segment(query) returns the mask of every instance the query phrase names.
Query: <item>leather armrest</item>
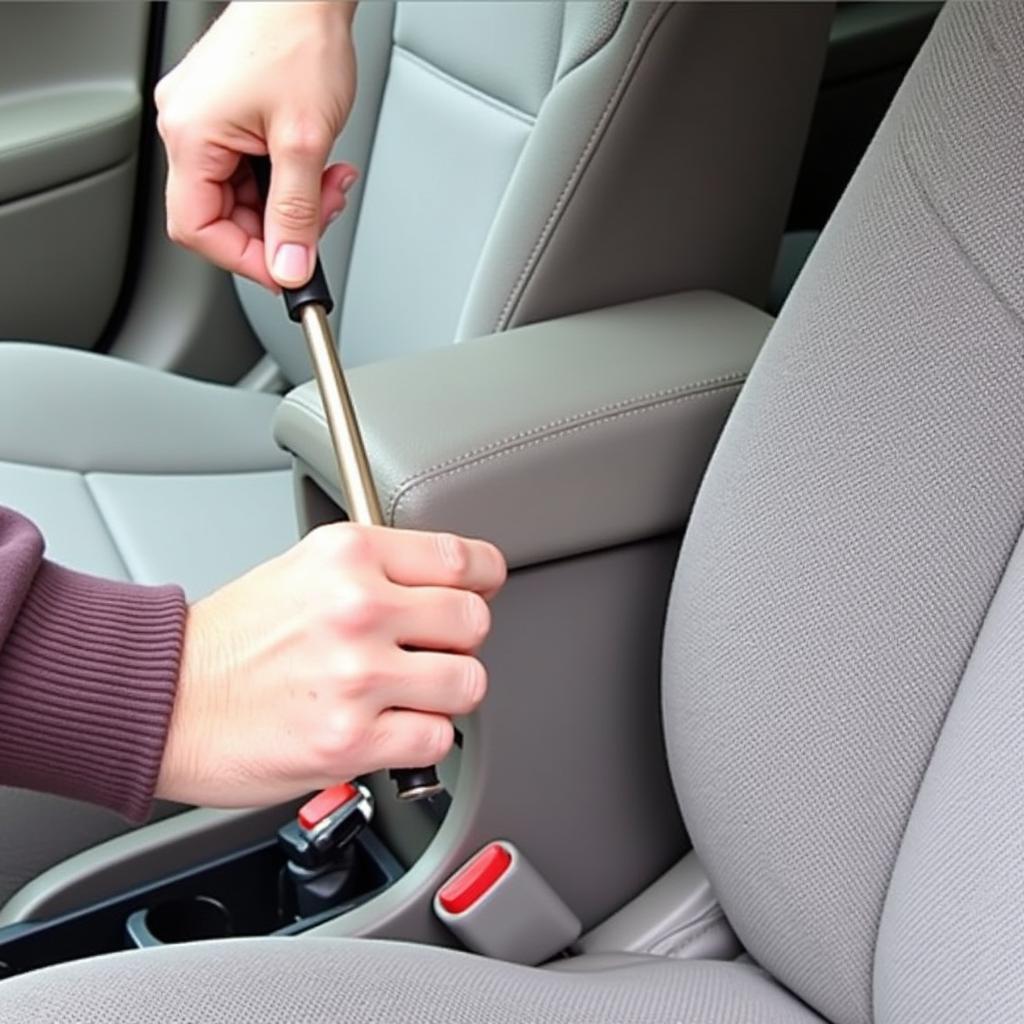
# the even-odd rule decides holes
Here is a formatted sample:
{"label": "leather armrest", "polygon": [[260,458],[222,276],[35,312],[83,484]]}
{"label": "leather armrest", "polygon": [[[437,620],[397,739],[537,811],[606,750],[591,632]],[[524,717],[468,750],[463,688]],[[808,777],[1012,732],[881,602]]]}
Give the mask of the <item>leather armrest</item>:
{"label": "leather armrest", "polygon": [[[400,527],[436,529],[486,537],[501,546],[512,566],[528,565],[680,530],[728,412],[773,320],[768,315],[735,299],[711,292],[688,292],[591,311],[388,362],[359,367],[348,374],[387,523]],[[293,389],[275,416],[275,438],[296,456],[298,473],[309,475],[341,505],[337,475],[315,383]],[[306,527],[323,518],[299,508]]]}

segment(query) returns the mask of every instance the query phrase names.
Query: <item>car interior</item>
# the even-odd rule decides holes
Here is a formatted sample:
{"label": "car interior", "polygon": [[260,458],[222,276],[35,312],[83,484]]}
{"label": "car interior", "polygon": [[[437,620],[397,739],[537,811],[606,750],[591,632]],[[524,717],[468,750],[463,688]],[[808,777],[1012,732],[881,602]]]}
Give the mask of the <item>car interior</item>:
{"label": "car interior", "polygon": [[[331,315],[387,525],[484,536],[502,548],[511,569],[483,655],[492,682],[480,711],[457,722],[457,748],[438,768],[445,792],[424,801],[399,801],[384,772],[276,807],[232,811],[161,804],[145,826],[61,797],[0,788],[0,1020],[366,1020],[799,1022],[1011,1021],[1024,1018],[1024,974],[1015,966],[1024,888],[1019,818],[1006,809],[1022,781],[1018,540],[1024,505],[1018,174],[1024,141],[1024,7],[1014,3],[542,2],[363,2],[356,15],[359,95],[334,152],[363,173],[319,251],[336,305]],[[173,2],[0,4],[0,438],[0,501],[39,524],[51,559],[83,572],[144,583],[179,583],[196,600],[350,509],[302,336],[277,297],[172,245],[163,228],[164,153],[155,128],[152,88],[217,16],[221,4]]]}

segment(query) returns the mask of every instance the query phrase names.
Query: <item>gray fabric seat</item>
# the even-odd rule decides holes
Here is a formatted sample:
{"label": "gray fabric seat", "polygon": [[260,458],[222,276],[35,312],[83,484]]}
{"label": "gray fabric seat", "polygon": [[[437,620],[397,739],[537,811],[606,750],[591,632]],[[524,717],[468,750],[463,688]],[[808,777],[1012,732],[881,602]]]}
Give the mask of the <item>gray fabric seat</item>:
{"label": "gray fabric seat", "polygon": [[712,460],[682,548],[664,642],[664,708],[668,753],[686,823],[732,927],[759,968],[737,964],[665,961],[576,974],[516,967],[449,952],[384,943],[303,940],[238,942],[119,955],[0,983],[0,1017],[57,1022],[74,1006],[76,1021],[333,1021],[626,1021],[728,1024],[826,1020],[835,1024],[1003,1024],[1024,1019],[1024,686],[1024,458],[1024,221],[1018,208],[1024,139],[1024,5],[948,4],[779,318]]}
{"label": "gray fabric seat", "polygon": [[[365,4],[357,16],[359,97],[337,152],[367,172],[320,249],[339,304],[334,316],[350,366],[498,331],[535,320],[690,287],[710,287],[759,303],[764,297],[796,170],[827,33],[829,10],[769,4],[524,3]],[[74,568],[147,583],[179,582],[194,600],[297,540],[287,461],[272,445],[269,424],[275,398],[145,370],[108,357],[5,342],[0,345],[0,503],[29,514],[47,537],[50,556]],[[110,835],[114,824],[104,812],[62,805],[63,832],[49,843],[0,835],[0,903],[46,866]],[[271,294],[239,281],[240,300],[258,334],[292,383],[309,376],[301,335]],[[34,804],[41,817],[54,801],[20,795],[18,809]],[[0,790],[0,820],[13,810],[15,795]]]}
{"label": "gray fabric seat", "polygon": [[540,970],[485,960],[469,954],[408,945],[351,940],[310,940],[268,939],[199,944],[108,958],[102,969],[102,984],[89,983],[96,966],[71,963],[13,983],[0,983],[0,1011],[9,1008],[23,1024],[65,1021],[72,1006],[75,1022],[188,1022],[192,1024],[236,1024],[241,1021],[311,1024],[426,1022],[453,1024],[663,1024],[820,1024],[820,1019],[754,966],[729,963],[664,961],[579,974]]}

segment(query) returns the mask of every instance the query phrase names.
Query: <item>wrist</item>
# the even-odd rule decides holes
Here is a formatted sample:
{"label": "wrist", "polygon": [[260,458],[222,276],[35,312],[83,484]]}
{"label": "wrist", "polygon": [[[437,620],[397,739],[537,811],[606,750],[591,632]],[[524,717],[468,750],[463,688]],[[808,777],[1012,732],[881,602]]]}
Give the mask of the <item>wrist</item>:
{"label": "wrist", "polygon": [[177,687],[169,721],[163,756],[154,794],[159,798],[194,804],[203,772],[208,772],[215,754],[208,742],[214,708],[205,707],[211,688],[202,683],[212,677],[215,658],[211,652],[216,640],[211,637],[203,616],[196,606],[189,606],[186,614]]}

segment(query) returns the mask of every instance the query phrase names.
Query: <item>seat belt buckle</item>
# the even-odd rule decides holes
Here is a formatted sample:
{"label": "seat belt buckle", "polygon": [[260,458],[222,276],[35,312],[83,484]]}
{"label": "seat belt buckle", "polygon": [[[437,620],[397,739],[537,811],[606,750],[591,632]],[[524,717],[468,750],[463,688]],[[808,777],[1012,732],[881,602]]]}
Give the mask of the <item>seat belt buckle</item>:
{"label": "seat belt buckle", "polygon": [[278,833],[279,842],[292,862],[307,868],[319,868],[336,856],[336,851],[346,846],[371,820],[373,813],[373,798],[368,789],[360,784],[342,783],[319,793],[300,808],[296,819],[282,827]]}
{"label": "seat belt buckle", "polygon": [[436,893],[433,903],[435,914],[460,940],[467,949],[495,959],[530,965],[542,963],[563,950],[578,938],[582,929],[579,919],[516,847],[508,840],[496,840],[484,847],[446,881]]}

